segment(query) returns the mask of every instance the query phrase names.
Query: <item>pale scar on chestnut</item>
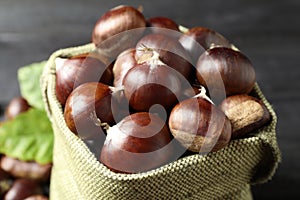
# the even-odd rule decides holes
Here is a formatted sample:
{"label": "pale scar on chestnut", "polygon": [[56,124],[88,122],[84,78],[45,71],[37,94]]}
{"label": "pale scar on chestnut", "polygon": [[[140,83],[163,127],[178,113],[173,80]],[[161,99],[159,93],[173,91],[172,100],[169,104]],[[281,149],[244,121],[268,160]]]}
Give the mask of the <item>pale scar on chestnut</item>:
{"label": "pale scar on chestnut", "polygon": [[246,126],[254,123],[262,119],[263,115],[264,115],[264,111],[261,105],[255,101],[251,100],[247,100],[247,101],[241,103],[225,111],[226,116],[228,117],[232,124],[232,128],[233,132],[242,128]]}

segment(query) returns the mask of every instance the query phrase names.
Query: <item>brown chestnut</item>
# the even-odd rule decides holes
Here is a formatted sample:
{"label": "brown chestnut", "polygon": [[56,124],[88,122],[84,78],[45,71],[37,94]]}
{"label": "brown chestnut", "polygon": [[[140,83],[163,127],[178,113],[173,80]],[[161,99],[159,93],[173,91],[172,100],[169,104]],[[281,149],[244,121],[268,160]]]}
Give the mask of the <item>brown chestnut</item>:
{"label": "brown chestnut", "polygon": [[148,27],[152,27],[165,28],[177,31],[179,31],[178,24],[176,22],[169,18],[160,16],[156,16],[158,17],[154,17],[147,19],[147,21],[146,22]]}
{"label": "brown chestnut", "polygon": [[37,194],[42,194],[43,191],[41,185],[40,187],[40,183],[36,181],[28,179],[19,179],[15,180],[12,186],[9,190],[4,197],[4,200],[22,200],[32,195]]}
{"label": "brown chestnut", "polygon": [[31,107],[25,98],[21,97],[16,97],[12,99],[6,108],[5,113],[5,117],[7,120],[11,120],[21,113],[25,112],[31,108]]}
{"label": "brown chestnut", "polygon": [[189,87],[185,88],[182,92],[182,98],[180,99],[186,99],[191,98],[200,93],[201,92],[201,88],[200,85],[194,84],[193,84]]}
{"label": "brown chestnut", "polygon": [[138,65],[129,70],[123,80],[124,90],[125,97],[127,98],[131,107],[137,111],[149,111],[152,105],[159,104],[166,109],[171,108],[177,102],[177,98],[180,94],[181,90],[181,81],[178,77],[177,72],[169,67],[163,64],[164,63],[146,63]]}
{"label": "brown chestnut", "polygon": [[130,48],[121,53],[117,58],[113,67],[114,81],[113,83],[114,87],[118,87],[122,86],[123,79],[127,72],[136,65],[137,65],[137,62],[135,58],[135,54],[136,50],[134,48]]}
{"label": "brown chestnut", "polygon": [[112,83],[113,77],[112,71],[106,66],[106,64],[99,59],[93,56],[85,55],[78,55],[78,56],[65,59],[58,58],[56,61],[56,96],[60,103],[64,106],[67,99],[70,94],[75,88],[84,83],[89,82],[101,82],[108,85]]}
{"label": "brown chestnut", "polygon": [[10,175],[11,174],[9,174],[1,168],[0,169],[0,199],[2,199],[4,194],[8,191],[12,184],[12,179]]}
{"label": "brown chestnut", "polygon": [[136,173],[145,172],[161,166],[169,162],[172,156],[173,151],[171,143],[171,135],[164,121],[154,114],[143,112],[138,113],[126,117],[116,125],[107,130],[107,137],[103,146],[100,159],[101,162],[110,169],[115,172],[130,173]]}
{"label": "brown chestnut", "polygon": [[165,29],[173,30],[179,32],[179,27],[177,23],[171,19],[170,18],[158,16],[159,17],[154,17],[147,19],[146,23],[148,27],[151,27],[151,32],[153,33],[157,33],[170,35],[168,30],[167,32]]}
{"label": "brown chestnut", "polygon": [[230,120],[232,125],[232,137],[233,139],[242,137],[248,133],[257,129],[261,127],[269,121],[271,117],[269,112],[266,107],[262,101],[252,96],[246,95],[235,95],[226,98],[220,105],[220,108]]}
{"label": "brown chestnut", "polygon": [[48,164],[42,165],[35,162],[29,162],[21,161],[17,159],[5,156],[4,155],[1,159],[0,163],[0,167],[7,172],[9,172],[12,176],[20,178],[25,178],[32,179],[40,181],[45,181],[49,180],[52,166],[52,164]]}
{"label": "brown chestnut", "polygon": [[2,169],[2,167],[0,167],[0,181],[8,179],[10,179],[10,177],[11,177],[9,173]]}
{"label": "brown chestnut", "polygon": [[102,126],[106,124],[112,125],[115,123],[114,118],[114,112],[117,112],[117,101],[118,91],[114,91],[113,88],[101,83],[95,82],[88,82],[90,83],[85,83],[76,88],[70,95],[67,100],[64,112],[64,117],[67,125],[72,132],[78,135],[81,139],[86,139],[97,136],[102,133]]}
{"label": "brown chestnut", "polygon": [[[119,6],[110,10],[100,17],[96,23],[93,30],[92,37],[92,42],[104,52],[108,56],[113,57],[117,55],[124,50],[134,46],[135,43],[140,37],[143,33],[144,29],[146,26],[146,21],[142,13],[137,9],[133,7],[129,6]],[[116,35],[132,29],[136,29],[134,31],[130,31],[130,33],[126,34],[122,34],[113,39]],[[111,38],[114,41],[110,41]]]}
{"label": "brown chestnut", "polygon": [[48,200],[49,198],[43,195],[33,195],[31,196],[30,196],[24,199],[25,200]]}
{"label": "brown chestnut", "polygon": [[192,57],[192,58],[195,62],[203,52],[208,49],[215,47],[226,47],[231,48],[232,44],[223,36],[219,33],[211,29],[204,27],[195,27],[190,29],[186,32],[180,37],[179,41],[185,49],[189,52]]}
{"label": "brown chestnut", "polygon": [[231,126],[230,122],[223,112],[213,104],[207,97],[203,97],[203,90],[201,93],[192,98],[183,101],[176,105],[171,112],[169,119],[169,127],[172,134],[183,146],[191,151],[200,153],[204,153],[212,151],[217,151],[222,148],[226,146],[229,142],[231,137]]}
{"label": "brown chestnut", "polygon": [[229,48],[223,47],[217,47],[208,50],[202,54],[198,60],[197,65],[197,72],[196,76],[201,85],[208,87],[210,92],[213,90],[218,91],[225,90],[226,95],[228,96],[236,94],[247,94],[253,89],[255,82],[255,71],[251,62],[245,55],[238,51]]}
{"label": "brown chestnut", "polygon": [[140,40],[138,42],[136,46],[136,54],[135,56],[138,63],[142,63],[150,59],[152,59],[152,55],[154,51],[159,54],[159,59],[164,63],[170,67],[176,70],[181,74],[189,81],[193,68],[190,62],[190,56],[178,41],[178,40],[164,34],[150,34],[145,36]]}

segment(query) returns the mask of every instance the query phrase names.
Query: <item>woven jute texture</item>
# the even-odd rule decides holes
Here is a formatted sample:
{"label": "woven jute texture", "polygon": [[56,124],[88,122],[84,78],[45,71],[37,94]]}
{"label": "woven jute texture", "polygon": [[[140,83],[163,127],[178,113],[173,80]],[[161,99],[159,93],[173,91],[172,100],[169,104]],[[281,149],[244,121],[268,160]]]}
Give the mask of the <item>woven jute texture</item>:
{"label": "woven jute texture", "polygon": [[112,172],[102,165],[84,143],[68,129],[64,120],[62,108],[57,100],[55,93],[55,64],[54,60],[58,57],[68,57],[94,51],[95,49],[94,44],[88,44],[83,46],[59,50],[52,54],[45,67],[41,80],[46,108],[50,119],[52,121],[55,137],[53,162],[54,164],[51,177],[50,195],[51,199],[58,200],[66,200],[123,199],[130,200],[151,199],[252,199],[250,185],[253,184],[263,183],[271,179],[276,169],[281,157],[276,138],[276,124],[277,120],[276,115],[271,106],[262,93],[256,83],[253,94],[260,98],[267,107],[272,116],[272,120],[269,124],[257,131],[252,133],[248,138],[231,141],[229,145],[217,152],[204,155],[193,155],[182,158],[174,162],[154,170],[145,173],[135,174],[120,174]]}

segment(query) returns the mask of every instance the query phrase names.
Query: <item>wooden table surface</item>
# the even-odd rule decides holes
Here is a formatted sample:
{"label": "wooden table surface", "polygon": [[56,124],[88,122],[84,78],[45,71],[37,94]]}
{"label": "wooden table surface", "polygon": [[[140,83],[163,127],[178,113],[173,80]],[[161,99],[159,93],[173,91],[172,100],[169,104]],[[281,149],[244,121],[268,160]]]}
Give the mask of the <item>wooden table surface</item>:
{"label": "wooden table surface", "polygon": [[[283,159],[276,174],[271,182],[253,187],[253,194],[255,199],[295,199],[300,197],[300,140],[300,61],[300,0],[294,0],[229,0],[225,1],[221,0],[183,1],[161,0],[141,1],[136,0],[125,2],[130,5],[136,6],[143,5],[145,17],[162,16],[170,17],[178,23],[188,27],[199,26],[205,26],[217,30],[228,38],[249,57],[254,65],[257,75],[257,80],[267,98],[273,105],[278,117],[278,126],[277,131],[279,144],[282,152]],[[92,29],[97,19],[107,10],[122,3],[122,1],[86,0],[66,0],[62,1],[56,0],[28,0],[24,1],[16,0],[0,0],[0,98],[1,116],[3,120],[3,109],[12,98],[19,95],[19,90],[17,80],[17,70],[22,66],[47,59],[51,53],[57,49],[84,44],[90,41]]]}

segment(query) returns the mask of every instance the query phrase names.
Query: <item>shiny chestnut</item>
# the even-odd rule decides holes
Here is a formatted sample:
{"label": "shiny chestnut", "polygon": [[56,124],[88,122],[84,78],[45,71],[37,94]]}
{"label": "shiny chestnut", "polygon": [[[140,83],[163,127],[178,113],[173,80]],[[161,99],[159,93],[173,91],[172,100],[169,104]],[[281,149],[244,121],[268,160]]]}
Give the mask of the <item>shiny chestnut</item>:
{"label": "shiny chestnut", "polygon": [[30,196],[23,200],[49,200],[49,198],[47,196],[43,195],[34,195]]}
{"label": "shiny chestnut", "polygon": [[206,27],[195,27],[190,29],[186,32],[180,37],[179,41],[185,49],[189,52],[192,57],[192,58],[195,62],[203,52],[208,49],[215,47],[227,47],[231,49],[232,45],[224,36],[217,32],[213,30]]}
{"label": "shiny chestnut", "polygon": [[178,104],[173,108],[169,118],[169,127],[172,134],[183,146],[191,151],[200,153],[204,153],[212,151],[217,151],[224,147],[229,143],[231,136],[231,126],[230,122],[223,112],[213,104],[208,98],[204,98],[200,96],[201,92],[199,95],[188,99],[183,101]]}
{"label": "shiny chestnut", "polygon": [[42,187],[39,182],[35,181],[36,180],[24,179],[16,179],[13,184],[4,197],[4,200],[19,200],[24,199],[28,197],[33,195],[42,194],[43,192]]}
{"label": "shiny chestnut", "polygon": [[136,49],[134,48],[130,48],[121,53],[117,58],[113,66],[114,81],[113,82],[114,87],[118,87],[122,86],[122,84],[124,77],[130,69],[137,65],[137,62],[135,58]]}
{"label": "shiny chestnut", "polygon": [[163,120],[157,116],[153,114],[145,112],[139,112],[126,117],[116,125],[108,129],[107,133],[107,137],[101,152],[100,162],[115,172],[128,173],[139,173],[151,170],[161,166],[169,162],[172,156],[174,146],[170,145],[171,139],[171,135],[168,128]]}
{"label": "shiny chestnut", "polygon": [[247,94],[253,89],[256,79],[255,71],[253,66],[251,62],[245,55],[238,51],[229,48],[223,47],[215,47],[217,48],[210,49],[203,53],[198,60],[196,68],[197,68],[197,72],[196,76],[201,85],[209,88],[210,92],[213,90],[218,91],[225,90],[226,95],[228,96],[236,94]]}
{"label": "shiny chestnut", "polygon": [[[185,79],[189,80],[192,72],[193,72],[193,68],[190,62],[190,57],[188,53],[177,40],[167,35],[163,34],[150,34],[145,36],[139,40],[136,46],[136,54],[135,56],[138,63],[142,63],[148,60],[149,58],[148,54],[152,55],[154,51],[159,54],[159,59],[164,63],[170,67],[176,70],[183,75]],[[151,60],[151,55],[150,58]]]}
{"label": "shiny chestnut", "polygon": [[101,83],[95,82],[88,82],[90,83],[85,83],[76,88],[70,95],[67,100],[66,105],[64,111],[64,116],[66,124],[73,133],[77,134],[80,138],[85,139],[98,136],[98,135],[103,133],[102,128],[103,124],[107,124],[112,125],[115,123],[114,118],[114,112],[117,112],[117,92],[112,90],[113,88]]}
{"label": "shiny chestnut", "polygon": [[123,80],[124,90],[125,96],[129,102],[129,104],[134,110],[139,111],[148,111],[153,105],[158,104],[162,106],[166,109],[171,108],[177,102],[177,98],[181,92],[181,81],[176,72],[169,67],[162,63],[158,62],[152,63],[146,63],[137,65],[129,70]]}
{"label": "shiny chestnut", "polygon": [[169,31],[168,30],[171,30],[178,32],[180,31],[179,29],[179,25],[173,20],[169,18],[165,17],[157,16],[159,17],[154,17],[147,19],[146,23],[148,27],[151,27],[151,31],[152,33],[156,33],[165,34],[171,36],[169,35],[175,35],[179,36],[179,34],[177,34],[173,33],[173,34]]}
{"label": "shiny chestnut", "polygon": [[85,55],[78,55],[78,56],[65,59],[58,58],[56,61],[56,96],[59,102],[63,105],[65,105],[67,99],[70,94],[75,88],[84,83],[89,82],[101,82],[105,84],[111,84],[113,79],[113,75],[111,69],[107,67],[105,63],[101,60],[93,56]]}
{"label": "shiny chestnut", "polygon": [[26,99],[22,97],[16,97],[12,99],[6,108],[5,113],[5,118],[8,120],[10,120],[14,118],[21,113],[25,112],[31,108],[31,107]]}
{"label": "shiny chestnut", "polygon": [[5,194],[10,188],[12,184],[13,181],[11,175],[5,171],[1,168],[0,169],[0,199],[2,199]]}
{"label": "shiny chestnut", "polygon": [[[133,7],[129,6],[122,6],[124,5],[113,8],[100,17],[96,23],[93,30],[92,37],[92,41],[106,56],[114,57],[124,50],[128,48],[133,47],[136,41],[140,38],[143,33],[146,26],[146,21],[142,13],[137,9]],[[127,33],[125,32],[130,30],[135,30]]]}
{"label": "shiny chestnut", "polygon": [[26,178],[35,180],[40,181],[48,181],[50,177],[50,173],[52,168],[52,164],[44,164],[42,165],[33,161],[27,161],[29,162],[19,160],[11,157],[5,156],[3,156],[0,161],[0,168],[1,168],[13,176],[19,178]]}

